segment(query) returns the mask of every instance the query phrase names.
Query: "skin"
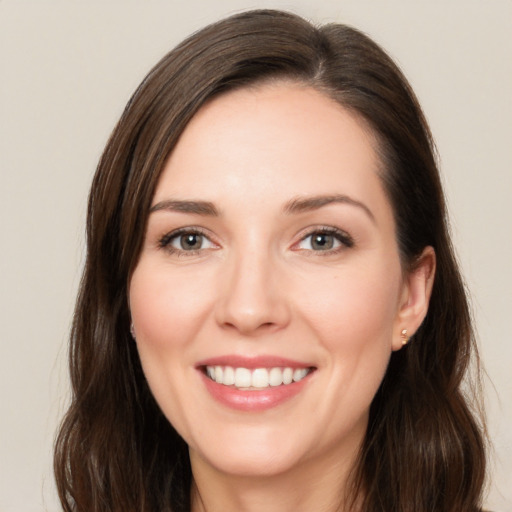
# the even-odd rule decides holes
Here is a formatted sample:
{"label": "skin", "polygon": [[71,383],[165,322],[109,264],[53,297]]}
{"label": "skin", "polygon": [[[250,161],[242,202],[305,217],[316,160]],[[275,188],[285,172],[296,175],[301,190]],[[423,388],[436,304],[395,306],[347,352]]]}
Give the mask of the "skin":
{"label": "skin", "polygon": [[[426,248],[413,273],[403,272],[398,252],[393,215],[378,174],[380,167],[372,134],[362,121],[313,88],[291,83],[277,83],[227,93],[206,104],[190,122],[166,164],[157,187],[143,248],[130,284],[130,305],[138,349],[148,383],[164,414],[189,445],[194,480],[193,511],[305,511],[340,510],[349,472],[354,465],[367,426],[369,407],[383,377],[392,351],[402,348],[401,330],[413,334],[426,315],[436,260],[432,249]],[[251,356],[269,355],[290,358],[315,367],[299,394],[277,406],[260,412],[237,411],[214,400],[206,389],[197,361],[228,354]],[[219,215],[204,211],[176,211],[165,202],[178,200],[211,202]],[[173,233],[179,228],[199,227],[204,236],[190,252]],[[337,195],[351,199],[290,211],[296,200]],[[323,251],[310,236],[322,228],[341,230],[342,238],[324,237],[333,247]]]}

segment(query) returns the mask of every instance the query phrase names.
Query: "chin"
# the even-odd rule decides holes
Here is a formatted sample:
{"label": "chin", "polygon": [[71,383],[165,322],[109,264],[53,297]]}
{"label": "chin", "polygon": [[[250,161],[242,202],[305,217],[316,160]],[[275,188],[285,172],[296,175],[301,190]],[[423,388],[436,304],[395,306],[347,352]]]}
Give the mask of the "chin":
{"label": "chin", "polygon": [[[267,477],[276,476],[287,472],[298,466],[299,462],[296,457],[282,452],[281,450],[272,450],[262,449],[258,446],[254,446],[254,449],[242,451],[221,450],[216,453],[205,453],[198,456],[206,462],[217,471],[224,474],[237,477],[263,478]],[[191,459],[193,465],[194,463],[194,455],[191,450]]]}
{"label": "chin", "polygon": [[302,432],[298,437],[291,435],[289,428],[272,428],[268,425],[238,425],[234,428],[224,428],[224,432],[211,436],[202,432],[189,442],[191,462],[193,466],[195,462],[208,465],[218,472],[235,476],[248,477],[263,477],[281,474],[300,464],[303,459],[311,452],[311,444]]}

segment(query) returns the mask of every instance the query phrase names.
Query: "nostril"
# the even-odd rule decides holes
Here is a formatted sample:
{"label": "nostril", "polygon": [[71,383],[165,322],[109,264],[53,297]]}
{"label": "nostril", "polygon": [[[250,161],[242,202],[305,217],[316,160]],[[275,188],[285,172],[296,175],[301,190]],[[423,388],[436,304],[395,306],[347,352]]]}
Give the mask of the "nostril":
{"label": "nostril", "polygon": [[270,332],[284,327],[289,322],[290,314],[285,296],[278,291],[277,287],[267,286],[261,283],[261,278],[255,284],[256,278],[250,279],[236,279],[232,278],[228,283],[217,303],[215,307],[215,315],[218,325],[227,330],[235,329],[241,333],[250,335],[262,332]]}
{"label": "nostril", "polygon": [[223,326],[228,329],[234,329],[238,331],[244,331],[248,332],[251,331],[270,330],[277,327],[277,324],[273,322],[266,322],[260,323],[256,322],[252,323],[246,322],[247,323],[237,322],[224,322]]}

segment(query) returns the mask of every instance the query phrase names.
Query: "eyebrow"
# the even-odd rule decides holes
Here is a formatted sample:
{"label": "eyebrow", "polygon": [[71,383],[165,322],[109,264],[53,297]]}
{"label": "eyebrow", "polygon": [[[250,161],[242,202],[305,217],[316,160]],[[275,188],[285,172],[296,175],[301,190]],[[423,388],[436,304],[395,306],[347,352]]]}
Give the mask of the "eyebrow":
{"label": "eyebrow", "polygon": [[375,223],[376,222],[375,217],[370,209],[363,203],[346,195],[338,194],[326,195],[307,197],[303,197],[294,198],[285,205],[284,212],[288,214],[301,213],[319,209],[327,205],[337,203],[346,204],[357,207],[364,211],[369,218]]}
{"label": "eyebrow", "polygon": [[219,216],[219,212],[213,203],[205,201],[187,200],[165,200],[153,205],[150,209],[150,213],[163,210],[186,213],[190,213],[205,216]]}
{"label": "eyebrow", "polygon": [[[339,194],[327,195],[294,198],[285,204],[283,211],[287,214],[294,214],[306,212],[319,209],[325,206],[335,203],[347,204],[361,208],[374,223],[375,217],[369,208],[363,203],[348,196]],[[190,213],[205,216],[211,216],[216,217],[220,215],[218,210],[212,202],[195,200],[175,200],[169,199],[157,203],[150,208],[150,213],[163,210],[185,213]]]}

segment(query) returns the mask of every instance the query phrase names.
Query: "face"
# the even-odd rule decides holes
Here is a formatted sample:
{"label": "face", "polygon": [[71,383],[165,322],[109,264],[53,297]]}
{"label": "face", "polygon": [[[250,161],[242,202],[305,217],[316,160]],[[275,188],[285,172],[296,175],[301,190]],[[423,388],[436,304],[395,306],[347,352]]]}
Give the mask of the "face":
{"label": "face", "polygon": [[190,447],[192,463],[236,475],[270,475],[344,459],[355,452],[364,436],[370,404],[385,373],[391,351],[399,347],[408,287],[402,276],[391,208],[378,175],[379,165],[372,135],[362,122],[324,95],[308,87],[284,83],[226,93],[204,106],[189,124],[167,162],[156,189],[142,252],[130,283],[130,306],[141,362],[150,387],[163,412]]}

